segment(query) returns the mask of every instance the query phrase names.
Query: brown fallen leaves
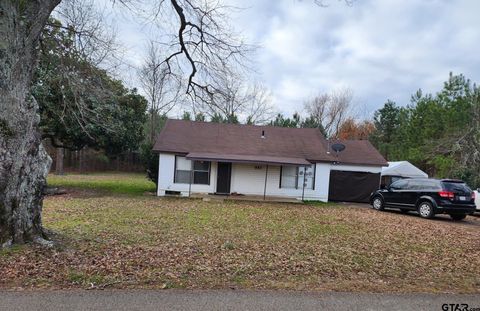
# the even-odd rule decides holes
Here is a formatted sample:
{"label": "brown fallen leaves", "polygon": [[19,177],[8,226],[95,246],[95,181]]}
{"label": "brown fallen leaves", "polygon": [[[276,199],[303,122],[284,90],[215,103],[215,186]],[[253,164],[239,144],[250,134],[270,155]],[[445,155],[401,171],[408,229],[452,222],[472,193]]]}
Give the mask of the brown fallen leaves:
{"label": "brown fallen leaves", "polygon": [[465,222],[457,223],[441,218],[431,221],[393,212],[376,212],[370,209],[336,205],[321,207],[292,204],[241,202],[205,202],[198,200],[150,197],[146,196],[126,197],[115,195],[83,196],[52,196],[45,200],[44,217],[45,226],[57,233],[61,245],[51,249],[27,246],[0,251],[0,288],[150,288],[243,288],[312,290],[420,292],[451,292],[480,293],[480,218],[468,216]]}

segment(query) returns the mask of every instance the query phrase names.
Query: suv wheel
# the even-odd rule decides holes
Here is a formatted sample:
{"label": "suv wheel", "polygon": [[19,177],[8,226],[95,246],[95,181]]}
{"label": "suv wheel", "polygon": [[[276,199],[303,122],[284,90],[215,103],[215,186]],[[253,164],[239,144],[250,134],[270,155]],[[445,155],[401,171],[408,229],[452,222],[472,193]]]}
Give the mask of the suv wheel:
{"label": "suv wheel", "polygon": [[434,211],[433,207],[431,203],[426,201],[424,201],[420,203],[418,207],[418,212],[422,218],[432,218],[434,215]]}
{"label": "suv wheel", "polygon": [[450,214],[450,216],[453,220],[458,221],[465,219],[467,215],[465,214]]}
{"label": "suv wheel", "polygon": [[376,210],[380,211],[384,210],[384,203],[381,197],[378,196],[374,198],[372,202],[372,207]]}

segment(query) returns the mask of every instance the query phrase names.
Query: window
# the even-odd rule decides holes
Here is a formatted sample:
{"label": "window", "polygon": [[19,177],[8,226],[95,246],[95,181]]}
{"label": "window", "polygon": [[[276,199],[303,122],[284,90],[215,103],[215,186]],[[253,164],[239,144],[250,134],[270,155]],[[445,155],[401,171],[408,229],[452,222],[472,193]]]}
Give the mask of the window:
{"label": "window", "polygon": [[305,180],[305,189],[314,189],[315,177],[315,165],[311,165],[306,167],[288,166],[282,166],[281,169],[280,184],[280,188],[286,188],[303,189],[303,183]]}
{"label": "window", "polygon": [[428,180],[424,181],[424,189],[429,190],[436,190],[434,191],[440,190],[442,189],[438,181],[431,180]]}
{"label": "window", "polygon": [[193,177],[193,183],[196,184],[206,184],[206,185],[210,184],[210,162],[204,161],[194,161],[193,168],[194,166]]}
{"label": "window", "polygon": [[206,161],[193,161],[193,173],[191,177],[192,167],[192,161],[188,160],[184,157],[180,156],[175,156],[175,166],[174,183],[190,183],[190,178],[192,177],[192,184],[201,184],[210,185],[210,162]]}
{"label": "window", "polygon": [[174,182],[177,183],[190,183],[190,181],[191,161],[186,159],[185,157],[177,156],[175,158],[175,171]]}
{"label": "window", "polygon": [[391,184],[390,188],[393,190],[405,190],[407,188],[408,182],[407,180],[403,179],[401,180],[399,180]]}
{"label": "window", "polygon": [[297,188],[298,182],[298,167],[292,166],[282,166],[281,169],[281,173],[280,188]]}
{"label": "window", "polygon": [[403,177],[397,176],[390,176],[386,175],[388,176],[381,176],[381,182],[380,189],[385,189],[392,184],[397,181],[403,179]]}
{"label": "window", "polygon": [[441,189],[436,181],[432,180],[413,179],[409,179],[408,181],[408,185],[406,189],[410,190],[423,191],[437,190],[441,190]]}
{"label": "window", "polygon": [[464,193],[469,193],[473,191],[464,183],[462,182],[456,182],[444,181],[443,183],[442,181],[443,188],[447,191],[457,192]]}
{"label": "window", "polygon": [[409,182],[408,189],[411,190],[422,190],[426,187],[424,187],[424,183],[421,182],[423,181],[417,180],[410,180]]}

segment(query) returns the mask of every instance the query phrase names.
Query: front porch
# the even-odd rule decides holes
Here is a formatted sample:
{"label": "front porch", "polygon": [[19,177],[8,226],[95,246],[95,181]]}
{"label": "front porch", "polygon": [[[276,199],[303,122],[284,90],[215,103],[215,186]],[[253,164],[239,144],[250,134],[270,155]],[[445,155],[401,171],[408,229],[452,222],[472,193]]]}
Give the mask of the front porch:
{"label": "front porch", "polygon": [[272,196],[268,195],[264,196],[260,195],[244,195],[232,194],[228,195],[218,194],[193,193],[191,193],[190,197],[192,198],[201,199],[205,201],[212,201],[219,200],[217,201],[232,200],[240,201],[265,202],[290,203],[303,204],[303,201],[299,200],[300,199],[278,196]]}
{"label": "front porch", "polygon": [[158,196],[179,195],[183,197],[193,197],[211,200],[235,200],[298,203],[304,200],[310,200],[327,201],[328,187],[329,165],[322,163],[310,163],[303,159],[299,160],[283,158],[279,159],[274,157],[257,159],[239,160],[232,157],[212,158],[204,154],[200,155],[191,154],[184,156],[180,155],[160,154],[159,165],[159,181]]}

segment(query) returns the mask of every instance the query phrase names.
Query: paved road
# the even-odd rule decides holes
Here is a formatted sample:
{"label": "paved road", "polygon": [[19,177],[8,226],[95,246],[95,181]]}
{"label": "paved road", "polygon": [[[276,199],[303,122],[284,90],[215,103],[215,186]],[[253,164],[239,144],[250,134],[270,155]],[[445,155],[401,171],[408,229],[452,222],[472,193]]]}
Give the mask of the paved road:
{"label": "paved road", "polygon": [[480,308],[480,295],[420,294],[378,294],[326,292],[322,293],[283,291],[232,291],[220,290],[214,291],[168,290],[158,291],[150,290],[107,290],[103,291],[42,291],[0,292],[0,310],[46,310],[50,311],[63,310],[260,310],[405,310],[442,310],[442,303],[467,303],[472,308]]}

